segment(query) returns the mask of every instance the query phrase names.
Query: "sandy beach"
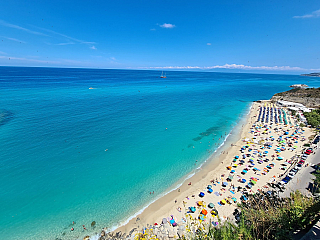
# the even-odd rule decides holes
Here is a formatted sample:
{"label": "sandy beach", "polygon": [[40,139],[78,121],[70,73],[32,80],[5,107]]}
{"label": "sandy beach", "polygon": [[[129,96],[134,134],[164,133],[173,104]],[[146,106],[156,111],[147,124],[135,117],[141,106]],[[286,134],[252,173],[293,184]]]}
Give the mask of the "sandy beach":
{"label": "sandy beach", "polygon": [[[157,225],[159,226],[165,217],[169,222],[172,219],[180,225],[186,224],[186,216],[193,218],[198,218],[201,209],[206,209],[208,213],[204,216],[206,222],[221,220],[232,219],[232,214],[236,206],[235,200],[239,202],[245,188],[250,181],[255,183],[251,189],[247,189],[247,193],[253,193],[259,190],[269,190],[267,183],[278,182],[285,171],[287,165],[293,164],[298,159],[294,157],[300,154],[304,145],[313,132],[308,128],[301,129],[294,126],[295,119],[290,115],[286,115],[288,122],[288,126],[281,122],[278,123],[272,122],[267,123],[257,122],[260,107],[267,106],[274,106],[270,101],[254,102],[245,124],[241,126],[241,130],[237,141],[226,144],[207,161],[195,175],[182,184],[182,186],[159,199],[146,208],[142,213],[123,226],[118,228],[113,232],[130,233],[140,232],[147,227]],[[215,209],[219,212],[218,216],[211,216],[210,212],[209,203],[213,203]],[[194,213],[190,212],[190,207],[195,207],[198,211]],[[172,228],[172,236],[176,236],[177,231]],[[204,196],[199,196],[200,192],[204,193]],[[286,139],[288,141],[281,141],[287,137],[292,136]],[[248,173],[243,173],[245,169]],[[244,178],[245,183],[241,182]],[[225,204],[223,200],[227,200]]]}

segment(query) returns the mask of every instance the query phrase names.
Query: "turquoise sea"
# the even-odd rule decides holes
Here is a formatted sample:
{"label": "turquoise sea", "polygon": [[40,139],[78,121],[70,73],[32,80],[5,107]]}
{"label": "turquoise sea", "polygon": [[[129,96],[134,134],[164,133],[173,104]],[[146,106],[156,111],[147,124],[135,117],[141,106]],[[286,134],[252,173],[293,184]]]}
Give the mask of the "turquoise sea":
{"label": "turquoise sea", "polygon": [[[190,72],[173,71],[166,72],[167,78],[160,78],[161,71],[81,69],[2,67],[0,67],[0,214],[0,239],[75,239],[88,235],[93,235],[105,226],[111,229],[123,223],[153,201],[177,186],[179,182],[194,173],[196,160],[200,165],[221,145],[225,138],[246,113],[252,101],[271,98],[274,93],[287,90],[291,84],[303,83],[318,87],[320,79],[290,75],[242,74],[230,73]],[[93,221],[97,222],[95,228],[90,226]],[[84,231],[82,225],[88,229]]]}

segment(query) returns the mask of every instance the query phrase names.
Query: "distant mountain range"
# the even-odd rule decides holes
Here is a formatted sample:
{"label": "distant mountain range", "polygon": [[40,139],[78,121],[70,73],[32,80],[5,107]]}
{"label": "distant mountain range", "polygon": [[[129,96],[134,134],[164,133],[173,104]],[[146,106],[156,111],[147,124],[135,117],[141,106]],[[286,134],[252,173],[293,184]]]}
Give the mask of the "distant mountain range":
{"label": "distant mountain range", "polygon": [[305,76],[316,77],[320,77],[320,73],[310,73],[308,74],[301,74],[301,76]]}

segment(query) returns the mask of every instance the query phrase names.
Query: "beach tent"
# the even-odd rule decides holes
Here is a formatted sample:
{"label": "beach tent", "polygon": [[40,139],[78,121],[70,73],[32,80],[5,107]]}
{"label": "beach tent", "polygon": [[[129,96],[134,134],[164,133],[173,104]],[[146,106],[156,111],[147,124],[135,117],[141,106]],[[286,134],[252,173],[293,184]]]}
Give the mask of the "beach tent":
{"label": "beach tent", "polygon": [[210,208],[214,208],[214,204],[213,203],[209,203],[208,206]]}

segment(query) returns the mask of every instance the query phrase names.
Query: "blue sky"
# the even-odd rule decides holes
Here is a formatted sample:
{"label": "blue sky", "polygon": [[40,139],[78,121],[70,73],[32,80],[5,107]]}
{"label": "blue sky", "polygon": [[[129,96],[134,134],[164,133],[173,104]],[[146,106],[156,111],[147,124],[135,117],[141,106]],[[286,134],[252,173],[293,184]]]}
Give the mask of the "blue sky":
{"label": "blue sky", "polygon": [[52,1],[16,0],[0,2],[0,66],[87,67],[92,68],[142,69],[175,70],[237,71],[256,72],[263,71],[272,73],[276,72],[291,73],[320,71],[320,0],[301,1],[295,0],[267,1],[238,0],[223,1],[215,0],[197,1],[181,0],[174,1],[158,0],[130,1],[126,0],[108,1],[80,1],[57,0]]}

